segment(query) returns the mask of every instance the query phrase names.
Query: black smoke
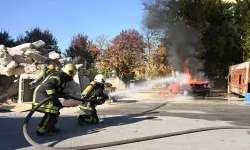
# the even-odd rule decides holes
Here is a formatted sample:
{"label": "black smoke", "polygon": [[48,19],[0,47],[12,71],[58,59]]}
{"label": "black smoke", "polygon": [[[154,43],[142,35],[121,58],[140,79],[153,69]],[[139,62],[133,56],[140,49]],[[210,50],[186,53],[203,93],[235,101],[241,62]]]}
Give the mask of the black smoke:
{"label": "black smoke", "polygon": [[161,31],[161,35],[163,35],[165,42],[167,46],[166,49],[169,57],[168,62],[177,70],[175,71],[184,72],[184,65],[186,58],[190,61],[186,66],[189,70],[192,77],[197,77],[199,69],[202,69],[203,65],[201,61],[197,59],[196,54],[197,56],[197,50],[200,48],[201,44],[195,29],[185,24],[182,20],[178,15],[178,1],[170,0],[156,0],[149,3],[144,4],[146,11],[144,17],[144,25],[150,29],[154,29],[158,31]]}

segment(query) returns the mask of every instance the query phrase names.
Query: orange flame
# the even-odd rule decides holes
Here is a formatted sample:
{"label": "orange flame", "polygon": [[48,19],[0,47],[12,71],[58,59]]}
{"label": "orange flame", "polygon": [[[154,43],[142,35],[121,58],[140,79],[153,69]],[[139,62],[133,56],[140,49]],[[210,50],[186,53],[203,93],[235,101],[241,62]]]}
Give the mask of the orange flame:
{"label": "orange flame", "polygon": [[187,67],[188,62],[189,64],[189,59],[187,58],[184,62],[184,70],[185,76],[186,74],[189,80],[189,83],[199,83],[200,81],[196,78],[192,77],[188,68]]}

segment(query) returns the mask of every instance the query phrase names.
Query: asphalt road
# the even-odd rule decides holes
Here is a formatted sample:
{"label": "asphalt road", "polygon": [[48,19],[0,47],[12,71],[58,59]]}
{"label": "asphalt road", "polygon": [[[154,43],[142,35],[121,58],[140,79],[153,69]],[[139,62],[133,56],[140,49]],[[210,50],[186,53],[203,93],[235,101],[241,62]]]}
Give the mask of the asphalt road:
{"label": "asphalt road", "polygon": [[[77,107],[71,108],[65,108],[61,111],[61,115],[58,126],[63,132],[52,137],[35,137],[35,128],[43,115],[36,112],[30,123],[29,129],[31,137],[36,141],[43,144],[58,147],[78,146],[82,145],[106,142],[114,141],[159,134],[185,130],[206,127],[228,125],[232,126],[239,125],[250,125],[250,106],[242,102],[209,101],[185,99],[170,101],[160,99],[156,100],[149,97],[141,98],[129,98],[121,100],[117,103],[110,106],[106,105],[99,107],[98,112],[101,122],[97,125],[89,125],[82,127],[78,126],[76,119],[77,114],[81,113]],[[228,150],[250,150],[250,130],[238,130],[220,130],[195,133],[166,138],[123,145],[99,149],[102,150],[123,150],[127,149],[134,150],[150,150],[154,149],[161,150],[171,149],[178,150],[209,150],[213,149]],[[28,112],[20,113],[0,112],[0,150],[27,149],[35,149],[23,137],[22,129],[23,121]],[[158,106],[164,102],[168,102],[165,106],[146,114],[136,114]]]}

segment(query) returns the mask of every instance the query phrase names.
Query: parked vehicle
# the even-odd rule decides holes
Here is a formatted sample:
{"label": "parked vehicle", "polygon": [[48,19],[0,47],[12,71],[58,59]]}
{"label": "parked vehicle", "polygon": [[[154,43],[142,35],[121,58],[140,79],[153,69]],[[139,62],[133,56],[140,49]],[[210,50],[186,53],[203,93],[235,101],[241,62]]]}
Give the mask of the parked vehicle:
{"label": "parked vehicle", "polygon": [[237,94],[241,96],[245,96],[246,93],[250,93],[250,84],[249,79],[250,69],[250,62],[243,62],[245,63],[237,64],[232,66],[231,65],[229,69],[228,82],[228,92],[231,93]]}

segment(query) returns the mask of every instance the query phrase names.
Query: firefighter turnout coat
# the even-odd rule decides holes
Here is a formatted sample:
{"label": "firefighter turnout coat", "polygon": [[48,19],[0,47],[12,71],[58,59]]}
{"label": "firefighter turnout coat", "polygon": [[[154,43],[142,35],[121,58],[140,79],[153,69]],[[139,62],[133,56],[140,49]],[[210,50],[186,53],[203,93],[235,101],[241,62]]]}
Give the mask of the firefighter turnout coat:
{"label": "firefighter turnout coat", "polygon": [[58,114],[60,109],[61,108],[63,107],[58,98],[55,98],[55,95],[61,93],[65,87],[66,83],[67,82],[69,77],[65,74],[64,73],[59,71],[60,72],[55,72],[50,75],[47,77],[45,79],[41,84],[37,86],[35,90],[34,89],[33,99],[32,103],[33,107],[39,103],[46,98],[50,96],[52,96],[52,97],[51,101],[49,101],[41,106],[37,111],[40,112],[47,113]]}

